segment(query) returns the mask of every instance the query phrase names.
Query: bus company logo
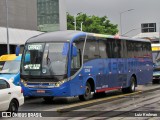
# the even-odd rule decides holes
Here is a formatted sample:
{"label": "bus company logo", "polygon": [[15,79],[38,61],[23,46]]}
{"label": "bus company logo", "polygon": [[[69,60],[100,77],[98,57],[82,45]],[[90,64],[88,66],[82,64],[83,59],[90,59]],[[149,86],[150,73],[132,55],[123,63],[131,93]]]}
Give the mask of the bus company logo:
{"label": "bus company logo", "polygon": [[40,88],[43,87],[43,83],[41,83],[43,82],[39,83],[38,87]]}
{"label": "bus company logo", "polygon": [[6,118],[11,117],[11,112],[2,112],[2,117],[6,117],[4,118],[8,117]]}
{"label": "bus company logo", "polygon": [[40,88],[44,88],[44,84],[42,83],[43,82],[39,83],[37,87]]}

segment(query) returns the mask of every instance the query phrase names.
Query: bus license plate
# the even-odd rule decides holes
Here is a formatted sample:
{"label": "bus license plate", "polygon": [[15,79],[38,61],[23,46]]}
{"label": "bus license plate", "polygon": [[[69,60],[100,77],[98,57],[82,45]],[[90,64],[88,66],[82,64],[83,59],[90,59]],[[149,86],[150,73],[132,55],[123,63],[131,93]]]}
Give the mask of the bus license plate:
{"label": "bus license plate", "polygon": [[37,90],[37,93],[45,93],[45,90]]}

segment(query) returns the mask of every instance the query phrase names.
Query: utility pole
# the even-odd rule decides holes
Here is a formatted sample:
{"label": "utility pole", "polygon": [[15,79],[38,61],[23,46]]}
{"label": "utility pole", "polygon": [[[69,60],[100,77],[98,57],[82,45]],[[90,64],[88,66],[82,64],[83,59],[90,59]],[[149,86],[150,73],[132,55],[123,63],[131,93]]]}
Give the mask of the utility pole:
{"label": "utility pole", "polygon": [[160,42],[160,21],[159,23],[159,44]]}
{"label": "utility pole", "polygon": [[76,30],[76,19],[77,15],[74,15],[74,22],[75,32]]}
{"label": "utility pole", "polygon": [[135,9],[130,9],[126,10],[122,12],[120,12],[120,35],[124,34],[123,33],[123,32],[122,29],[123,31],[122,26],[122,14],[126,12],[128,12],[133,10]]}
{"label": "utility pole", "polygon": [[6,2],[6,24],[7,38],[7,53],[10,54],[10,50],[9,41],[9,32],[8,25],[9,27],[8,22],[8,0],[4,1]]}
{"label": "utility pole", "polygon": [[83,29],[83,25],[82,27],[83,23],[82,21],[81,24],[81,32]]}

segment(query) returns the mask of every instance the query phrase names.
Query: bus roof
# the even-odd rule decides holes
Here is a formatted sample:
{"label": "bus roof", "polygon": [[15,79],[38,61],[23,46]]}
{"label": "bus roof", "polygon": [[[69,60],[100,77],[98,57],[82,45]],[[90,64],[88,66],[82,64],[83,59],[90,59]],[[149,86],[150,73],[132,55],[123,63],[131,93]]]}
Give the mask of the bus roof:
{"label": "bus roof", "polygon": [[97,37],[112,38],[119,39],[138,41],[146,42],[150,42],[150,40],[142,39],[137,39],[124,37],[118,36],[119,37],[111,35],[100,34],[90,33],[79,31],[68,30],[66,31],[62,31],[50,32],[41,34],[33,37],[29,39],[28,39],[26,43],[39,42],[49,42],[58,41],[62,42],[67,41],[65,42],[69,41],[68,42],[72,40],[72,39],[77,37],[80,36],[85,36],[86,34],[89,35]]}
{"label": "bus roof", "polygon": [[20,62],[21,58],[21,55],[17,56],[14,54],[6,54],[8,55],[4,55],[0,56],[0,61],[6,61],[15,60],[19,60]]}
{"label": "bus roof", "polygon": [[83,35],[84,33],[85,32],[77,31],[73,31],[70,30],[66,31],[62,31],[50,32],[41,34],[33,37],[27,40],[27,43],[34,42],[47,42],[60,41],[64,41],[62,42],[67,41],[65,42],[69,41],[75,36],[82,33]]}

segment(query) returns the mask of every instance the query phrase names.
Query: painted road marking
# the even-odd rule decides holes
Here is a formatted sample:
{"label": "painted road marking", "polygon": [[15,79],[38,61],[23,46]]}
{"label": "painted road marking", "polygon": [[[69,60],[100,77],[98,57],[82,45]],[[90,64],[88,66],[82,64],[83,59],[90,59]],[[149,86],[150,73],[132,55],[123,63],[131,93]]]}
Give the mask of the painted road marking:
{"label": "painted road marking", "polygon": [[86,101],[87,102],[78,103],[71,105],[69,105],[69,106],[57,109],[57,112],[65,112],[72,111],[68,109],[71,109],[75,108],[78,107],[82,106],[80,107],[84,106],[95,103],[102,102],[108,100],[110,100],[123,97],[136,94],[142,93],[142,91],[137,91],[137,92],[126,94],[114,96],[105,98],[98,99]]}

